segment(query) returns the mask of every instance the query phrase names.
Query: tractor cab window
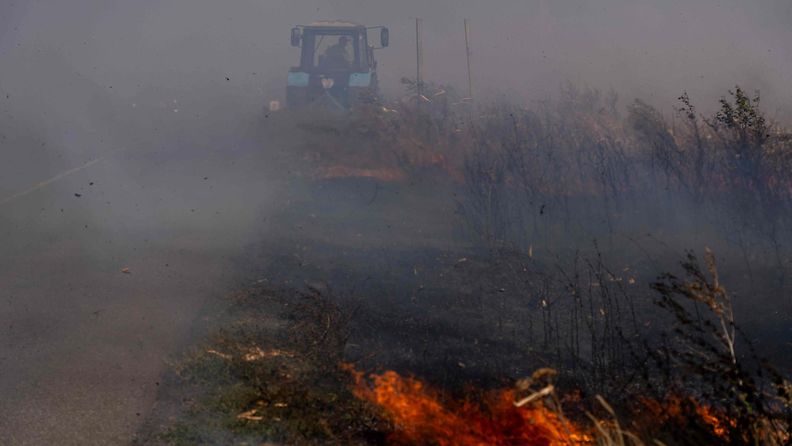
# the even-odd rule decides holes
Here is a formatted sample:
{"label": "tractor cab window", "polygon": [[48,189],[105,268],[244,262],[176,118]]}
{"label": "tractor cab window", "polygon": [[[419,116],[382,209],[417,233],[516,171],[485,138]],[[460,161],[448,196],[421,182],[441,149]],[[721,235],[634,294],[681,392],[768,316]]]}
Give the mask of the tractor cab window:
{"label": "tractor cab window", "polygon": [[354,61],[350,36],[343,35],[338,37],[332,36],[321,36],[315,51],[315,67],[322,69],[349,69]]}
{"label": "tractor cab window", "polygon": [[365,52],[365,40],[359,36],[359,33],[308,33],[304,36],[302,65],[304,69],[315,71],[341,71],[354,70],[361,66],[366,66],[368,58]]}

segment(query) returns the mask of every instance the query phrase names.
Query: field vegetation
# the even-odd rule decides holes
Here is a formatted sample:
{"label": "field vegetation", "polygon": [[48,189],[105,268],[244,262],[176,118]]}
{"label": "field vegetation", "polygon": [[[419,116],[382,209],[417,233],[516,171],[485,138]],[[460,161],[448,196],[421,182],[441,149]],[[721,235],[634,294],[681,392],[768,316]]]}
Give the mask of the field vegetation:
{"label": "field vegetation", "polygon": [[[700,112],[687,94],[680,95],[678,108],[667,116],[641,100],[622,106],[616,93],[565,85],[556,99],[528,107],[511,103],[470,104],[448,88],[426,84],[423,96],[354,110],[349,116],[299,124],[305,135],[299,167],[323,195],[305,198],[285,213],[284,222],[308,213],[318,230],[336,233],[258,244],[244,260],[256,277],[267,277],[267,287],[246,288],[235,297],[218,335],[180,361],[170,387],[174,395],[190,394],[192,403],[151,434],[166,444],[203,444],[230,442],[302,444],[556,444],[789,445],[792,410],[790,347],[792,228],[792,134],[762,112],[760,96],[736,87],[708,114]],[[357,193],[361,175],[374,183],[373,193]],[[344,198],[329,206],[326,199],[339,191]],[[441,209],[453,209],[451,217],[435,218]]]}

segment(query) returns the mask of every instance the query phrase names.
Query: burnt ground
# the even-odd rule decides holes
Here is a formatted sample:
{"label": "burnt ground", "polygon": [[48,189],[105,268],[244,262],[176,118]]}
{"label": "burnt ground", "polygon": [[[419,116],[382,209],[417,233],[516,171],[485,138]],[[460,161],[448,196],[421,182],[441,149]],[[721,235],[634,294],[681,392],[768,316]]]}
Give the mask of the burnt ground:
{"label": "burnt ground", "polygon": [[[349,335],[343,347],[342,359],[365,371],[393,370],[416,376],[450,392],[463,392],[471,385],[481,388],[506,387],[544,366],[572,370],[572,364],[557,363],[553,350],[559,346],[541,328],[544,318],[565,318],[564,310],[543,314],[542,300],[565,287],[557,282],[560,268],[570,268],[558,257],[537,258],[505,250],[490,250],[472,244],[459,232],[452,184],[435,181],[392,184],[363,179],[339,179],[310,182],[299,186],[303,191],[271,221],[271,233],[281,235],[250,244],[233,261],[235,271],[246,280],[226,297],[232,302],[241,293],[269,296],[259,304],[214,315],[209,332],[228,329],[234,320],[261,317],[284,325],[292,317],[288,307],[301,299],[300,292],[319,293],[334,302],[348,318]],[[164,376],[155,408],[138,433],[140,444],[151,442],[180,422],[196,415],[189,410],[207,402],[206,389],[170,370]],[[639,310],[655,309],[649,283],[657,277],[657,261],[672,266],[678,259],[632,253],[629,262],[631,268],[622,285]],[[204,427],[196,438],[189,427],[168,438],[176,444],[212,444],[265,438],[233,422]],[[637,324],[647,333],[660,328],[662,321],[643,314]],[[264,350],[281,347],[276,334],[265,336],[261,346]],[[784,342],[769,342],[762,354],[775,354]],[[204,345],[199,343],[188,348],[187,358]],[[185,354],[173,356],[175,365],[184,361]],[[763,340],[773,339],[773,333],[760,333]],[[620,273],[622,264],[614,262],[610,266]],[[569,379],[567,389],[579,384]],[[328,392],[337,392],[344,386],[331,388]],[[216,411],[212,423],[222,417]]]}
{"label": "burnt ground", "polygon": [[[374,276],[395,266],[393,284],[401,288],[404,278],[419,274],[400,257],[406,248],[426,264],[456,243],[448,229],[453,213],[453,200],[438,206],[437,197],[365,180],[350,184],[304,181],[292,134],[261,133],[269,124],[256,121],[251,132],[240,135],[212,134],[212,128],[194,135],[194,125],[179,130],[179,121],[161,123],[161,127],[172,128],[170,135],[144,134],[120,150],[106,147],[108,155],[100,161],[2,205],[0,283],[3,306],[0,316],[0,396],[0,441],[4,444],[126,444],[139,434],[143,421],[159,419],[164,387],[180,354],[198,343],[223,320],[229,292],[263,280],[301,289],[307,281],[332,283],[343,296],[360,296],[359,287],[381,281]],[[79,159],[56,159],[31,152],[26,169],[34,172],[2,183],[5,197],[97,157],[93,152]],[[360,263],[377,267],[369,272],[356,270]]]}
{"label": "burnt ground", "polygon": [[[550,255],[526,258],[524,254],[475,247],[460,231],[453,184],[435,178],[396,184],[362,179],[310,180],[296,168],[288,139],[256,135],[247,146],[232,148],[200,144],[169,151],[126,151],[63,180],[54,191],[41,191],[5,206],[14,218],[5,224],[2,291],[7,303],[1,314],[4,343],[0,357],[3,370],[0,439],[7,444],[125,444],[133,438],[148,445],[202,396],[174,374],[185,353],[203,344],[208,334],[229,324],[230,295],[261,287],[276,298],[256,310],[265,325],[277,332],[288,317],[284,305],[295,299],[295,291],[314,289],[328,296],[349,316],[350,335],[343,348],[343,358],[364,370],[392,369],[416,375],[444,388],[457,389],[471,383],[486,387],[507,385],[541,366],[562,367],[546,355],[548,340],[540,325],[545,275],[557,275],[560,260]],[[641,297],[658,272],[656,258],[633,254],[629,260],[617,259],[614,268],[630,263]],[[789,335],[782,328],[762,339],[776,339],[769,353],[783,349]],[[218,429],[214,443],[224,444],[228,433]],[[673,252],[663,264],[672,265],[678,259]],[[285,151],[287,162],[276,161]]]}

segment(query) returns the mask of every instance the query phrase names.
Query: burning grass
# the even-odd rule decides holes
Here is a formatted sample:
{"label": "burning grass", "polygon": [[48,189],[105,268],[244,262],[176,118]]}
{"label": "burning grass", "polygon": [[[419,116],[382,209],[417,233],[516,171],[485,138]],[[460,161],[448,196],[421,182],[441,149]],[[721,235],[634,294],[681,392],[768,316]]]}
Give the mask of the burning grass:
{"label": "burning grass", "polygon": [[[688,397],[669,396],[662,402],[643,397],[634,406],[635,411],[629,422],[633,431],[623,429],[613,408],[599,396],[594,399],[604,410],[604,418],[598,418],[587,411],[587,419],[568,420],[564,415],[563,406],[575,405],[579,412],[583,402],[576,398],[558,400],[552,384],[519,399],[519,388],[483,392],[472,390],[474,399],[454,400],[415,378],[404,377],[393,371],[370,375],[367,381],[361,373],[349,368],[356,381],[355,396],[380,406],[386,418],[392,422],[394,431],[387,437],[388,444],[397,445],[481,446],[485,445],[504,446],[632,445],[657,444],[751,444],[732,441],[731,433],[737,426],[737,422],[722,412]],[[764,440],[785,441],[789,438],[780,432],[767,432]],[[667,437],[666,441],[659,441],[658,437]]]}
{"label": "burning grass", "polygon": [[[314,290],[306,294],[255,289],[242,293],[234,305],[232,322],[177,367],[179,381],[192,385],[183,413],[160,439],[172,444],[217,444],[275,442],[294,444],[494,445],[789,444],[792,419],[792,388],[786,378],[757,357],[751,339],[737,327],[738,313],[724,284],[742,280],[742,270],[721,278],[709,252],[702,267],[691,253],[683,262],[681,274],[663,274],[650,287],[648,283],[670,264],[656,265],[657,252],[647,252],[643,264],[636,267],[633,233],[651,231],[681,235],[698,224],[741,254],[752,282],[757,258],[768,258],[783,279],[789,268],[789,174],[789,137],[762,119],[755,100],[736,90],[714,118],[702,118],[683,95],[682,124],[674,129],[652,108],[637,101],[622,120],[612,100],[595,92],[570,89],[557,106],[531,110],[515,106],[496,106],[457,113],[440,104],[413,111],[407,103],[355,117],[343,126],[314,130],[318,155],[310,157],[320,178],[358,176],[408,182],[428,172],[448,178],[468,247],[449,252],[395,250],[393,240],[382,249],[386,273],[372,268],[375,248],[360,235],[369,229],[346,214],[337,226],[355,234],[355,243],[320,244],[300,239],[294,265],[279,258],[267,273],[290,284],[339,277],[360,294],[362,311],[353,315],[333,296]],[[577,252],[592,239],[609,241],[604,255],[595,241],[595,254]],[[402,216],[420,213],[394,198],[388,205]],[[546,369],[527,380],[517,380],[533,367],[557,367],[557,376]],[[400,245],[415,235],[377,230],[384,239],[397,234]],[[317,224],[325,237],[339,235],[322,218]],[[379,192],[378,184],[364,202],[367,216]],[[355,370],[390,370],[367,376]],[[691,223],[674,220],[680,214],[690,215]],[[784,281],[772,291],[785,296]]]}
{"label": "burning grass", "polygon": [[[702,364],[686,358],[685,379],[674,376],[676,369],[665,370],[668,381],[655,388],[656,376],[637,386],[623,387],[625,394],[611,405],[598,395],[586,397],[586,389],[575,389],[559,381],[561,373],[551,369],[538,369],[531,377],[516,381],[513,387],[445,389],[393,370],[367,375],[344,362],[351,314],[340,308],[332,297],[314,290],[308,294],[274,293],[260,289],[241,293],[235,305],[237,316],[229,329],[221,330],[211,343],[187,358],[177,369],[181,381],[191,384],[193,397],[182,417],[157,438],[167,444],[227,444],[245,441],[297,444],[484,446],[640,445],[649,444],[686,445],[714,444],[735,445],[761,444],[781,445],[789,442],[789,396],[782,393],[790,386],[781,379],[777,396],[767,395],[756,375],[737,369],[743,362],[731,360],[728,338],[715,336],[713,356],[722,352],[724,361],[710,356]],[[697,302],[705,302],[715,318],[728,315],[726,292],[718,283],[714,264],[709,264],[710,277],[700,271],[693,256],[685,264],[691,277],[686,281],[665,275],[669,288],[656,285],[666,304],[690,291]],[[699,339],[699,348],[712,334],[682,322],[677,327],[679,333],[690,332],[687,342]],[[707,392],[700,379],[716,379],[720,386]],[[714,332],[733,325],[729,320],[722,325],[712,325]],[[278,310],[279,322],[271,318]],[[195,389],[203,389],[196,398]]]}
{"label": "burning grass", "polygon": [[518,404],[516,389],[487,392],[481,401],[450,401],[444,404],[440,394],[419,380],[401,376],[392,370],[371,377],[371,385],[364,380],[362,373],[352,371],[356,381],[355,396],[380,406],[394,425],[394,432],[389,435],[387,443],[395,445],[481,446],[485,445],[502,446],[514,445],[535,446],[547,446],[591,443],[592,438],[564,419],[560,412],[547,407],[540,401],[533,404]]}

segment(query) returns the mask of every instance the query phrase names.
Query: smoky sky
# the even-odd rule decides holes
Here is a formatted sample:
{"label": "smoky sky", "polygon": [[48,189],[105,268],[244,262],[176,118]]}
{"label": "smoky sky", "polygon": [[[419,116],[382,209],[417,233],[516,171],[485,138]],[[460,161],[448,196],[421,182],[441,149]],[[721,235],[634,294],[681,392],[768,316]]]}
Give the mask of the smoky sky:
{"label": "smoky sky", "polygon": [[[29,444],[63,443],[64,434],[93,436],[96,432],[82,426],[111,426],[104,436],[90,437],[97,443],[135,425],[153,400],[162,358],[188,337],[189,328],[210,295],[223,288],[228,258],[258,237],[276,239],[278,232],[269,233],[270,220],[289,220],[292,195],[301,200],[302,189],[292,190],[291,151],[319,137],[292,125],[274,129],[264,118],[269,100],[284,99],[287,71],[299,60],[299,49],[290,46],[290,28],[322,19],[339,19],[390,27],[391,47],[378,51],[379,75],[386,98],[397,99],[404,93],[400,78],[415,76],[415,17],[424,19],[425,79],[464,89],[467,80],[463,20],[470,19],[474,88],[477,99],[512,98],[529,102],[555,97],[562,82],[617,91],[624,104],[639,97],[667,113],[684,90],[703,111],[717,106],[717,99],[738,83],[749,91],[760,89],[769,115],[792,119],[792,0],[783,0],[215,0],[0,0],[0,248],[1,338],[0,363],[0,443],[5,425],[31,438]],[[119,272],[131,265],[131,275]]]}
{"label": "smoky sky", "polygon": [[509,1],[447,0],[428,1],[310,0],[241,0],[220,2],[207,0],[125,1],[115,0],[3,1],[0,5],[0,90],[27,97],[25,103],[15,103],[16,107],[46,109],[57,115],[80,109],[82,88],[69,88],[68,79],[79,78],[123,102],[153,87],[200,91],[223,88],[223,95],[237,99],[242,107],[252,107],[283,96],[285,72],[298,60],[298,50],[289,46],[289,28],[319,19],[346,19],[372,26],[383,25],[391,28],[392,46],[379,52],[380,74],[385,92],[394,97],[401,92],[400,77],[414,75],[414,17],[424,18],[426,79],[463,88],[466,82],[463,19],[470,18],[475,92],[481,95],[514,95],[528,99],[543,99],[553,94],[562,81],[616,91],[627,101],[637,96],[666,108],[685,89],[705,106],[736,84],[762,91],[772,114],[788,114],[792,95],[792,3],[787,0],[701,0]]}

